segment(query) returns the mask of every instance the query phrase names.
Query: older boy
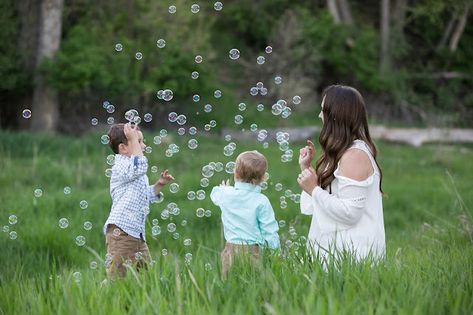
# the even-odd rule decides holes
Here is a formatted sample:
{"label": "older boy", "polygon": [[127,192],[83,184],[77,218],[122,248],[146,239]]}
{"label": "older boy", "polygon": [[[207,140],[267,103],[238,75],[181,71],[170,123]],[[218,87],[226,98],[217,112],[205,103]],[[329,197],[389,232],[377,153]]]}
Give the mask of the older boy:
{"label": "older boy", "polygon": [[126,264],[133,265],[138,269],[147,265],[151,260],[148,247],[145,240],[145,220],[149,210],[149,204],[160,199],[162,187],[174,179],[166,170],[162,172],[159,179],[154,185],[150,185],[146,174],[148,167],[147,159],[143,154],[145,147],[142,133],[136,124],[115,124],[109,129],[110,146],[115,154],[115,160],[110,181],[110,191],[112,199],[112,205],[110,214],[104,226],[104,233],[106,237],[107,253],[106,264],[107,274],[111,277],[118,275],[123,277],[126,273]]}

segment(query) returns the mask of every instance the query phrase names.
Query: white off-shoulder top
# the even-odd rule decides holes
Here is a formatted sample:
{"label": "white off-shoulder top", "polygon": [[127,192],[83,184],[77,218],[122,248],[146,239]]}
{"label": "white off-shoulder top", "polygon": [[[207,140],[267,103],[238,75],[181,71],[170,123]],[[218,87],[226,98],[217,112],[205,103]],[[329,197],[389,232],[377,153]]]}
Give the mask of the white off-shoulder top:
{"label": "white off-shoulder top", "polygon": [[312,215],[312,219],[308,237],[308,243],[315,255],[324,260],[328,257],[337,256],[341,251],[350,253],[358,261],[369,256],[376,259],[384,257],[385,253],[385,235],[383,214],[382,195],[379,188],[380,180],[380,173],[369,147],[363,140],[355,140],[353,144],[349,149],[356,149],[364,151],[370,159],[374,170],[373,174],[363,181],[358,181],[339,175],[339,166],[334,173],[334,179],[331,184],[331,193],[318,186],[313,190],[312,195],[302,192],[300,205],[302,214]]}

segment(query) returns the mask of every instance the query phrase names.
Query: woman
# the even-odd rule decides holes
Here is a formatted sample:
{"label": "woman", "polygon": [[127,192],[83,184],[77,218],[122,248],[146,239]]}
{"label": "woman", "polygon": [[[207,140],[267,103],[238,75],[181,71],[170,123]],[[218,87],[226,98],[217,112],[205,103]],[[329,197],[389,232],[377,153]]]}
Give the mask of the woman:
{"label": "woman", "polygon": [[299,162],[301,170],[297,180],[303,191],[301,195],[301,213],[313,216],[308,238],[315,255],[324,261],[331,256],[339,257],[340,253],[349,253],[358,261],[368,257],[376,259],[382,258],[385,253],[385,237],[382,202],[382,173],[376,159],[377,151],[369,133],[366,110],[363,98],[357,90],[349,86],[333,85],[324,89],[320,115],[323,125],[319,139],[323,152],[314,169],[311,165],[316,150],[311,140],[300,152]]}

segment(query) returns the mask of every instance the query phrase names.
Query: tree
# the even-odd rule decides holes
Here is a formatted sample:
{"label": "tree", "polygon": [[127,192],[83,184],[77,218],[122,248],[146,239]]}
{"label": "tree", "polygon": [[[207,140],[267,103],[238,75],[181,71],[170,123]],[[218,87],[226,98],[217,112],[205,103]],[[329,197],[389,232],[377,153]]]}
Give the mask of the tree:
{"label": "tree", "polygon": [[389,67],[390,62],[389,57],[390,28],[390,0],[381,0],[381,13],[380,22],[381,30],[381,39],[380,62],[380,73],[382,77],[385,75]]}
{"label": "tree", "polygon": [[39,38],[36,63],[36,69],[34,77],[34,86],[32,110],[33,111],[31,128],[35,131],[55,132],[59,116],[58,100],[58,96],[55,90],[47,81],[41,70],[42,63],[47,60],[53,60],[59,48],[61,36],[62,22],[63,0],[43,0],[40,7]]}

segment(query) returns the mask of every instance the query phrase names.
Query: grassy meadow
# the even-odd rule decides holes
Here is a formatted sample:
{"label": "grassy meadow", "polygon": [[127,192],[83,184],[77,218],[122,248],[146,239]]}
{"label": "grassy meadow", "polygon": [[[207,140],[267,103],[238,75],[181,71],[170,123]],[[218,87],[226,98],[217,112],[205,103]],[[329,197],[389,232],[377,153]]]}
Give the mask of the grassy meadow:
{"label": "grassy meadow", "polygon": [[[465,145],[428,145],[418,148],[379,142],[379,161],[383,170],[384,210],[387,245],[387,257],[384,263],[375,267],[343,261],[338,267],[324,271],[319,264],[307,261],[304,249],[304,238],[308,232],[310,217],[301,215],[297,203],[286,197],[287,207],[281,208],[280,199],[288,190],[299,194],[296,179],[298,173],[297,154],[303,143],[290,143],[295,155],[292,162],[281,163],[281,152],[274,141],[265,150],[260,143],[238,143],[233,157],[223,155],[224,140],[198,137],[199,145],[195,151],[187,147],[188,135],[180,137],[171,132],[159,146],[152,143],[157,132],[145,131],[146,142],[153,150],[148,156],[150,166],[158,166],[158,172],[168,168],[181,188],[174,195],[166,187],[164,202],[151,205],[147,223],[147,237],[151,253],[156,262],[148,272],[130,273],[126,279],[103,285],[105,249],[102,227],[109,213],[110,203],[106,156],[112,153],[108,146],[100,143],[101,132],[78,138],[0,131],[0,226],[5,232],[0,231],[0,314],[335,314],[472,314],[473,307],[473,147]],[[220,280],[219,253],[224,243],[218,209],[212,205],[209,196],[212,187],[230,176],[224,171],[215,173],[208,187],[200,188],[201,168],[212,161],[225,163],[236,158],[238,152],[256,148],[268,157],[270,178],[265,193],[271,200],[278,221],[283,220],[280,231],[283,248],[283,256],[265,256],[263,268],[255,270],[236,266],[227,281]],[[160,215],[169,202],[175,202],[181,210],[179,215],[163,220]],[[200,190],[207,192],[204,200],[188,200],[186,192]],[[169,159],[164,153],[169,143],[179,144],[180,151]],[[178,240],[165,229],[170,221],[177,224]],[[161,233],[154,238],[151,233],[153,219],[158,219]],[[195,215],[198,207],[211,210],[211,216],[200,218]],[[67,218],[70,224],[63,230],[58,224],[60,218]],[[77,246],[76,239],[80,234],[86,238],[85,246]],[[154,182],[160,174],[149,171],[150,182]],[[17,215],[17,224],[9,224],[9,215]],[[84,221],[92,222],[92,229],[84,230]],[[34,197],[35,189],[42,189],[42,197]],[[186,265],[184,256],[192,253],[192,260]],[[79,203],[85,199],[89,206],[82,210]],[[281,192],[275,189],[276,182],[283,185]],[[184,239],[191,239],[191,246],[184,246]],[[16,239],[9,238],[13,230],[18,234]],[[63,193],[66,186],[71,188],[71,194]]]}

